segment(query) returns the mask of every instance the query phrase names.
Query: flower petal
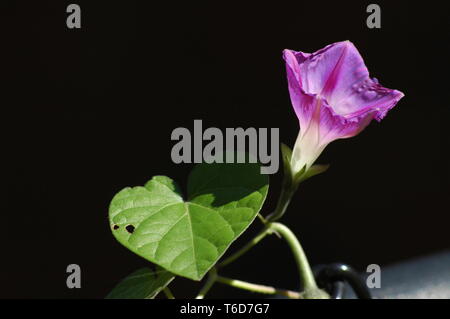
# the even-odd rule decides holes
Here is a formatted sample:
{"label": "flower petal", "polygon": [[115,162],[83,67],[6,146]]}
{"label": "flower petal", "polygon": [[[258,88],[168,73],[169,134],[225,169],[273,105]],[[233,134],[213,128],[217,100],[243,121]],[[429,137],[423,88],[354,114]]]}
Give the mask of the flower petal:
{"label": "flower petal", "polygon": [[349,40],[332,44],[312,54],[307,54],[300,52],[295,53],[299,67],[299,72],[302,76],[301,80],[303,89],[307,93],[319,95],[329,100],[334,91],[340,91],[369,76],[369,74],[362,58],[353,44]]}
{"label": "flower petal", "polygon": [[370,109],[366,110],[362,110],[357,114],[353,114],[350,120],[334,111],[327,101],[316,94],[306,93],[303,88],[303,84],[308,85],[303,79],[303,74],[298,61],[304,61],[308,58],[308,54],[288,50],[284,50],[284,58],[286,62],[286,66],[290,97],[295,112],[300,122],[301,134],[305,134],[307,130],[311,130],[311,124],[313,121],[317,123],[316,132],[318,140],[322,144],[327,144],[332,140],[354,136],[368,124],[364,125],[368,118],[372,119],[374,116]]}
{"label": "flower petal", "polygon": [[336,113],[325,101],[320,110],[320,118],[316,120],[319,122],[319,138],[322,145],[326,145],[337,139],[347,138],[355,136],[365,128],[376,115],[375,111],[369,110],[352,118],[348,118]]}
{"label": "flower petal", "polygon": [[[335,113],[331,107],[327,103],[325,99],[315,97],[311,104],[315,106],[308,105],[313,111],[308,123],[300,125],[300,131],[294,146],[291,162],[293,172],[299,172],[305,165],[308,170],[326,146],[331,142],[337,139],[348,138],[356,135],[368,125],[375,115],[373,110],[352,119],[348,119],[341,115]],[[300,123],[302,122],[300,117]]]}
{"label": "flower petal", "polygon": [[[312,54],[287,50],[296,60],[290,62],[291,67],[295,72],[301,87],[306,94],[314,94],[326,99],[328,103],[336,113],[350,118],[366,112],[372,108],[380,112],[375,116],[379,121],[403,96],[403,93],[385,88],[378,84],[377,79],[370,79],[368,71],[361,56],[355,46],[349,40],[332,44]],[[285,52],[285,60],[287,55]]]}
{"label": "flower petal", "polygon": [[312,54],[287,50],[283,50],[283,56],[286,62],[287,75],[291,100],[293,106],[300,123],[300,131],[293,150],[291,162],[294,171],[299,171],[306,165],[307,169],[311,166],[326,146],[331,142],[337,139],[352,137],[360,132],[374,119],[381,120],[386,114],[404,95],[400,91],[388,89],[381,86],[376,79],[370,79],[368,71],[361,56],[353,44],[347,41],[332,44]]}
{"label": "flower petal", "polygon": [[358,117],[368,112],[375,111],[375,118],[379,121],[386,115],[389,110],[393,108],[404,95],[402,92],[382,87],[377,81],[368,78],[354,84],[353,85],[351,90],[347,90],[344,94],[336,95],[334,96],[333,107],[335,111],[342,114],[347,118]]}
{"label": "flower petal", "polygon": [[304,129],[307,127],[309,122],[313,115],[315,104],[316,106],[316,97],[313,95],[307,94],[303,91],[301,82],[299,65],[295,54],[301,53],[288,50],[284,50],[283,54],[286,62],[286,67],[289,91],[292,105],[297,116],[300,122],[300,127]]}

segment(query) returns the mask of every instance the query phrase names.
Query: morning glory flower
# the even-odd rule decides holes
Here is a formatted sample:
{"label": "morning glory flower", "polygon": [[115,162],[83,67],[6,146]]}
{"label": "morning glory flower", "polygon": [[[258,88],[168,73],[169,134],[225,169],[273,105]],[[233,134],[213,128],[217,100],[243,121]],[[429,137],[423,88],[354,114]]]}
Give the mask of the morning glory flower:
{"label": "morning glory flower", "polygon": [[292,153],[291,162],[292,173],[295,174],[304,168],[308,170],[328,144],[337,139],[348,138],[356,135],[360,132],[374,119],[380,121],[387,113],[404,96],[403,92],[382,87],[375,78],[371,78],[362,58],[354,45],[348,41],[331,44],[313,54],[293,51],[286,49],[283,54],[286,65],[290,96],[293,107],[299,120],[300,130]]}

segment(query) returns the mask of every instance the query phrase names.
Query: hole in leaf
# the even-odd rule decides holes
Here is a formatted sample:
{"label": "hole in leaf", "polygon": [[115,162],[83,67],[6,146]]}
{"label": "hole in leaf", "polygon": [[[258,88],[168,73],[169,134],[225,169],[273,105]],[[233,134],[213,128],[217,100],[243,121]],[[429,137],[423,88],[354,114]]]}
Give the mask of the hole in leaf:
{"label": "hole in leaf", "polygon": [[127,225],[126,227],[126,231],[130,233],[131,234],[134,232],[135,228],[133,225]]}
{"label": "hole in leaf", "polygon": [[119,229],[119,226],[118,225],[114,225],[113,228],[115,230]]}

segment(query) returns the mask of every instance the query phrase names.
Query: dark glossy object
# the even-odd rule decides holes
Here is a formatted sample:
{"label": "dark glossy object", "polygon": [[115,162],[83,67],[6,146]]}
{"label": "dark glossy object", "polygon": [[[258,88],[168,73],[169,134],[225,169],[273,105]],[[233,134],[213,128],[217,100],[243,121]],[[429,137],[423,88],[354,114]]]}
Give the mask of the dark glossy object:
{"label": "dark glossy object", "polygon": [[348,283],[353,290],[356,296],[361,299],[371,299],[371,294],[363,277],[350,266],[342,263],[333,263],[335,264],[326,265],[318,267],[315,274],[318,285],[328,291],[332,299],[341,299],[344,297],[345,289],[345,283]]}
{"label": "dark glossy object", "polygon": [[346,269],[342,269],[343,264],[322,265],[314,268],[315,274],[318,284],[330,294],[332,298],[339,299],[367,298],[365,291],[359,288],[364,288],[369,291],[372,299],[450,299],[450,251],[447,250],[440,253],[403,261],[395,264],[381,266],[381,287],[368,289],[366,288],[365,281],[369,273],[362,271],[359,275],[347,265]]}

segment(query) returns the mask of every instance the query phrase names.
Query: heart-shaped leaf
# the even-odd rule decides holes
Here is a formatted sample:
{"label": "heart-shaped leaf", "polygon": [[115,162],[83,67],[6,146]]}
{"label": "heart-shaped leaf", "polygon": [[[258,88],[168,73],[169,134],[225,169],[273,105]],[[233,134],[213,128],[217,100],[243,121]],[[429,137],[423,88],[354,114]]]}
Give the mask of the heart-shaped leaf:
{"label": "heart-shaped leaf", "polygon": [[165,270],[158,267],[154,272],[148,268],[142,268],[130,274],[114,287],[112,291],[108,295],[105,299],[152,299],[156,297],[160,291],[166,287],[174,278],[176,276]]}
{"label": "heart-shaped leaf", "polygon": [[251,163],[237,164],[202,163],[196,166],[189,176],[188,185],[188,201],[183,200],[181,193],[173,180],[164,176],[155,176],[143,187],[126,188],[118,193],[111,202],[109,212],[110,225],[115,238],[126,247],[137,254],[175,274],[195,280],[200,280],[219,259],[230,245],[252,222],[262,206],[268,191],[268,176],[260,174],[260,165]]}

